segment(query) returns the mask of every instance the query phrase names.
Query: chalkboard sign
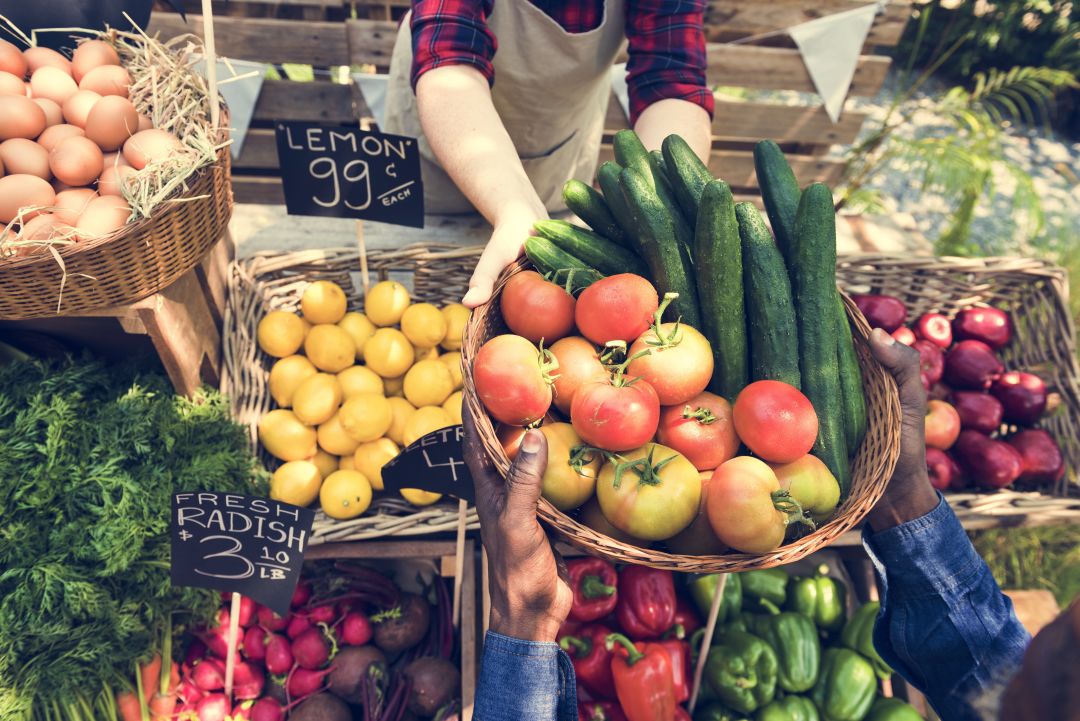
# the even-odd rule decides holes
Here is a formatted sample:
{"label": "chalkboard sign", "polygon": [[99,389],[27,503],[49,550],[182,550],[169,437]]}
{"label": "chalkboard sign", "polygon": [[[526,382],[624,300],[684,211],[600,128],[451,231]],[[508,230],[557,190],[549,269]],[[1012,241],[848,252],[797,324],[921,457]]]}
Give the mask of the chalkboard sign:
{"label": "chalkboard sign", "polygon": [[455,425],[429,433],[409,446],[382,468],[382,477],[385,490],[396,492],[404,488],[412,488],[449,495],[471,502],[475,502],[475,491],[472,477],[465,463],[462,443],[464,430],[462,425]]}
{"label": "chalkboard sign", "polygon": [[415,138],[361,130],[351,126],[328,126],[299,122],[275,122],[276,140],[288,214],[334,217],[349,217],[421,228],[424,224],[423,190],[417,142]]}
{"label": "chalkboard sign", "polygon": [[172,506],[171,541],[172,554],[171,575],[172,585],[202,587],[238,593],[251,597],[280,614],[285,615],[300,574],[314,516],[312,510],[267,499],[236,494],[199,491],[173,494]]}

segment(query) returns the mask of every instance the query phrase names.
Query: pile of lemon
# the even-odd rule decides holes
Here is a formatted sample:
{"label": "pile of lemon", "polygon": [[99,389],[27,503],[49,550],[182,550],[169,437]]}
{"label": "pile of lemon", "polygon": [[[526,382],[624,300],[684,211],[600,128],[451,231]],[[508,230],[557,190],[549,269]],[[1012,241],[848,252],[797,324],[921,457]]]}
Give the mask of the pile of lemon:
{"label": "pile of lemon", "polygon": [[[412,303],[408,290],[400,283],[388,280],[372,286],[366,296],[364,312],[347,312],[347,297],[339,285],[325,280],[311,283],[303,292],[299,314],[278,310],[269,312],[257,326],[257,342],[263,351],[277,359],[269,374],[269,391],[277,406],[259,420],[258,438],[268,452],[284,462],[271,477],[270,494],[273,499],[305,507],[318,500],[324,512],[334,519],[352,519],[367,511],[374,491],[383,491],[382,467],[402,449],[432,431],[462,422],[461,337],[470,312],[458,303],[439,308],[429,303]],[[440,495],[408,488],[400,492],[412,505],[423,506],[438,502]]]}

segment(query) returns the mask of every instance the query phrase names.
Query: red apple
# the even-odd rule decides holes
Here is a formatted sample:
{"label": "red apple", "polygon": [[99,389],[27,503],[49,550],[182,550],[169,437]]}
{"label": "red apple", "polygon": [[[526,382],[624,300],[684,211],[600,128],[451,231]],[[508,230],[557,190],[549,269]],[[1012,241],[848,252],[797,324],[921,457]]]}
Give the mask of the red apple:
{"label": "red apple", "polygon": [[947,349],[952,344],[953,336],[951,325],[946,317],[937,313],[925,313],[916,321],[914,333],[919,339],[929,341],[937,345],[943,349]]}
{"label": "red apple", "polygon": [[995,308],[969,308],[959,312],[953,320],[952,329],[954,337],[958,340],[976,340],[981,341],[996,349],[1004,347],[1012,337],[1012,328],[1009,315],[1003,311]]}
{"label": "red apple", "polygon": [[907,316],[907,309],[904,303],[897,298],[886,295],[852,295],[852,299],[866,318],[872,328],[879,327],[890,333],[894,332],[905,323]]}
{"label": "red apple", "polygon": [[991,394],[1000,401],[1004,409],[1004,420],[1018,424],[1030,425],[1036,423],[1044,412],[1047,404],[1047,392],[1045,384],[1041,378],[1030,373],[1018,372],[1008,372],[995,381],[990,390]]}
{"label": "red apple", "polygon": [[956,461],[949,453],[929,446],[926,450],[927,471],[930,481],[934,488],[940,491],[963,489],[966,485],[962,469]]}
{"label": "red apple", "polygon": [[925,437],[927,446],[946,451],[954,445],[961,431],[961,417],[955,408],[947,402],[939,400],[932,400],[927,403],[927,413],[925,417]]}
{"label": "red apple", "polygon": [[918,340],[911,346],[919,352],[920,358],[920,369],[926,380],[923,385],[928,389],[941,380],[944,373],[945,359],[942,349],[934,343],[926,340]]}
{"label": "red apple", "polygon": [[1003,408],[1001,402],[993,396],[983,392],[967,391],[953,391],[951,400],[960,417],[962,429],[967,430],[974,430],[989,435],[999,430],[1003,420]]}
{"label": "red apple", "polygon": [[988,344],[975,340],[963,340],[956,344],[948,353],[945,360],[944,381],[955,389],[987,390],[1005,369]]}
{"label": "red apple", "polygon": [[1024,482],[1054,482],[1060,480],[1065,472],[1064,460],[1058,443],[1047,431],[1039,429],[1029,429],[1018,432],[1007,439],[1007,443],[1017,450],[1022,458],[1023,470],[1018,480]]}
{"label": "red apple", "polygon": [[912,346],[917,339],[915,333],[909,327],[903,326],[892,332],[892,337],[897,341],[908,346]]}
{"label": "red apple", "polygon": [[1003,441],[994,440],[976,431],[966,430],[961,432],[954,449],[955,455],[967,477],[977,485],[986,488],[1003,488],[1014,482],[1022,472],[1022,457],[1014,447]]}

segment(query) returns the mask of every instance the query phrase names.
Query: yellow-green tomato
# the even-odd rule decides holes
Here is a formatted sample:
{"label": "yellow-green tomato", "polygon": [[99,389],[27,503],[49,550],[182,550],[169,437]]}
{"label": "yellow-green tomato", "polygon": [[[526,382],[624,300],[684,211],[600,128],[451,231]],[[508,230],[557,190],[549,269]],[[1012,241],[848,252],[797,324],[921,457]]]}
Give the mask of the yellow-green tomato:
{"label": "yellow-green tomato", "polygon": [[823,521],[832,515],[840,499],[840,490],[838,482],[825,464],[815,456],[808,454],[793,462],[785,464],[769,464],[776,475],[781,488],[788,491],[795,500],[799,502],[803,510],[817,522]]}
{"label": "yellow-green tomato", "polygon": [[542,480],[542,495],[559,510],[568,511],[579,507],[593,496],[596,485],[596,480],[602,460],[600,454],[594,451],[579,459],[572,458],[573,448],[584,444],[570,423],[560,423],[542,425],[539,430],[545,436],[547,443],[548,461]]}
{"label": "yellow-green tomato", "polygon": [[686,528],[698,514],[702,483],[697,470],[691,462],[673,449],[659,444],[650,443],[638,449],[620,454],[602,467],[597,483],[597,497],[604,515],[615,527],[639,539],[655,541],[668,539]]}

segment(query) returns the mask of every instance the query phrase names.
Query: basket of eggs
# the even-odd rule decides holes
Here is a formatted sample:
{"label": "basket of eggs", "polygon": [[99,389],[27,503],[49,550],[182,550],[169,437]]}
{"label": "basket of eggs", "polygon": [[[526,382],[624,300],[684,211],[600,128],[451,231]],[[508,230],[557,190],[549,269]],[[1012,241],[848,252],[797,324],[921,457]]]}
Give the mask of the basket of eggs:
{"label": "basket of eggs", "polygon": [[162,43],[143,34],[110,30],[79,38],[70,57],[48,48],[31,46],[24,50],[0,39],[0,288],[0,319],[18,319],[82,314],[101,308],[132,303],[166,287],[199,263],[225,230],[232,210],[227,140],[211,125],[206,81],[190,67],[199,57],[195,38],[183,37]]}

